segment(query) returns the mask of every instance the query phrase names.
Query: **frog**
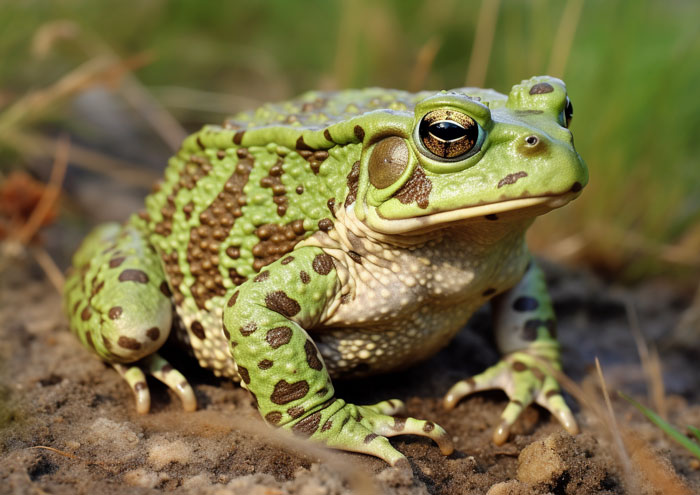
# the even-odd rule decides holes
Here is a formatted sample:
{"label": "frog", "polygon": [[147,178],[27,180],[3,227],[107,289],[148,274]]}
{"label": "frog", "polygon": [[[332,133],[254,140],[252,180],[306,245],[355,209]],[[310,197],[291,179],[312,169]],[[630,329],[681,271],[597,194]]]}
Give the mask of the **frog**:
{"label": "frog", "polygon": [[430,358],[448,344],[480,306],[492,306],[493,334],[502,359],[481,373],[459,380],[444,394],[444,408],[453,409],[465,396],[488,389],[503,389],[509,398],[492,436],[496,445],[505,443],[519,415],[533,403],[546,408],[573,435],[579,429],[555,376],[562,368],[554,314],[543,273],[526,246],[525,233],[536,217],[575,200],[589,180],[586,164],[574,148],[570,124],[574,111],[563,80],[539,75],[514,85],[508,95],[482,88],[411,92],[379,88],[310,92],[287,102],[265,104],[189,135],[167,165],[164,177],[146,198],[145,209],[123,222],[95,227],[75,253],[63,296],[70,327],[83,345],[117,370],[134,393],[137,413],[149,412],[150,394],[146,374],[164,383],[181,401],[186,412],[198,408],[194,389],[184,375],[159,352],[166,340],[176,341],[216,376],[237,381],[250,395],[265,423],[332,448],[377,456],[393,466],[408,462],[387,438],[408,434],[430,438],[446,456],[455,450],[450,435],[436,422],[407,416],[405,404],[396,398],[369,405],[351,404],[336,396],[333,380],[361,377],[403,369]]}

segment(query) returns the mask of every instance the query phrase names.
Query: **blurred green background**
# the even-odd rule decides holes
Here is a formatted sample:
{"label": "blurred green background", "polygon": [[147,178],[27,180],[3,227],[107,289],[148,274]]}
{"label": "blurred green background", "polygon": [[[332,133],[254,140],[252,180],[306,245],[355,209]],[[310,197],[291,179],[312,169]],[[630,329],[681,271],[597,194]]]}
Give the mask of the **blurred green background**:
{"label": "blurred green background", "polygon": [[[66,131],[74,144],[70,165],[139,185],[158,173],[182,132],[178,122],[189,132],[206,122],[220,123],[226,115],[269,101],[284,99],[310,89],[379,86],[407,89],[445,89],[471,84],[507,92],[512,84],[532,75],[548,73],[565,79],[574,107],[573,129],[577,148],[590,167],[591,182],[578,201],[537,221],[529,237],[535,250],[556,260],[586,265],[611,278],[633,282],[652,275],[672,276],[678,280],[697,281],[700,270],[700,11],[698,0],[524,0],[262,1],[20,1],[0,0],[0,172],[4,177],[13,169],[25,169],[45,180],[52,161],[54,138]],[[105,84],[117,106],[102,105],[85,93],[95,92],[96,83]],[[111,112],[119,113],[128,108],[138,119],[109,121]],[[116,133],[127,146],[109,146]],[[148,174],[145,162],[155,164]],[[63,208],[72,208],[69,196]],[[102,118],[85,118],[98,112]]]}

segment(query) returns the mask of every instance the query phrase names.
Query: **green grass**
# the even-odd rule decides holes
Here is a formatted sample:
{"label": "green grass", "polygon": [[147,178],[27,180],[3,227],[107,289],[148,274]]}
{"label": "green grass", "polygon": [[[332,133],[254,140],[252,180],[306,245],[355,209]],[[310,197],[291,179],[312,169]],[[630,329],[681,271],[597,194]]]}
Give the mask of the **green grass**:
{"label": "green grass", "polygon": [[[700,459],[700,444],[694,442],[681,432],[650,409],[644,406],[622,392],[618,392],[620,396],[636,407],[643,415],[675,441],[685,448],[691,454]],[[688,429],[700,442],[700,429],[688,425]]]}
{"label": "green grass", "polygon": [[[448,88],[464,85],[482,3],[474,0],[308,1],[271,0],[263,2],[70,1],[27,0],[0,3],[0,108],[31,88],[46,86],[95,53],[102,41],[124,58],[148,50],[155,61],[137,72],[138,78],[189,127],[223,118],[212,106],[229,113],[259,102],[286,98],[312,88],[340,88],[372,85],[411,89],[419,51],[433,43],[439,47],[421,87]],[[591,182],[581,199],[537,222],[533,243],[546,253],[563,238],[577,238],[581,248],[570,256],[631,280],[662,272],[697,278],[700,273],[700,141],[697,137],[700,130],[700,2],[689,0],[666,2],[647,0],[585,0],[580,17],[560,27],[562,15],[573,0],[501,1],[484,85],[506,92],[514,82],[549,70],[555,46],[561,46],[561,33],[575,33],[561,77],[566,80],[575,108],[573,127],[578,150],[591,168]],[[45,58],[31,56],[30,35],[46,22],[58,19],[72,20],[83,30],[77,41],[63,41]],[[191,88],[216,93],[206,105],[171,88]]]}

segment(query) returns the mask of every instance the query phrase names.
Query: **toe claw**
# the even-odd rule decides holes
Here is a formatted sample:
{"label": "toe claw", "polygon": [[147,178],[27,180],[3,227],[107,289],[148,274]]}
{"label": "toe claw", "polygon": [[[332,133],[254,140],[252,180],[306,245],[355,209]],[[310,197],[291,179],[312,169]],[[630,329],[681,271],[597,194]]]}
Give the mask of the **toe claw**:
{"label": "toe claw", "polygon": [[186,381],[178,384],[176,393],[180,398],[185,412],[193,412],[197,410],[197,403],[195,395],[193,390],[190,384]]}
{"label": "toe claw", "polygon": [[507,441],[510,434],[510,424],[504,421],[505,422],[501,422],[494,432],[493,437],[493,442],[497,445],[503,445]]}
{"label": "toe claw", "polygon": [[136,387],[134,387],[134,391],[136,400],[136,410],[138,414],[143,415],[147,414],[150,410],[150,393],[147,385],[144,381],[136,384]]}
{"label": "toe claw", "polygon": [[437,444],[441,452],[445,456],[450,456],[454,451],[454,446],[448,434],[444,432],[445,433],[435,437],[433,439]]}
{"label": "toe claw", "polygon": [[580,431],[576,420],[570,410],[566,409],[562,409],[555,412],[554,414],[562,425],[567,431],[570,435],[577,435]]}
{"label": "toe claw", "polygon": [[443,405],[444,409],[449,411],[450,410],[454,409],[459,401],[459,398],[455,396],[455,395],[451,393],[448,393],[444,396],[443,401]]}
{"label": "toe claw", "polygon": [[194,412],[197,408],[197,404],[193,389],[185,377],[181,372],[171,366],[169,362],[156,353],[155,353],[143,360],[143,365],[150,374],[162,382],[178,396],[186,412]]}
{"label": "toe claw", "polygon": [[452,386],[443,399],[443,407],[447,410],[452,410],[462,398],[476,391],[477,387],[473,378],[469,378],[458,382]]}

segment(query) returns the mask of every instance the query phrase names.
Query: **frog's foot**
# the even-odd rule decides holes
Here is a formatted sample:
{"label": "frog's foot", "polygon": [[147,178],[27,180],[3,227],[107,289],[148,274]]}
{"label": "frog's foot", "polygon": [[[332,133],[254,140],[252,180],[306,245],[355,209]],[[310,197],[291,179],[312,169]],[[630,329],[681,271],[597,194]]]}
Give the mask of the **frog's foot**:
{"label": "frog's foot", "polygon": [[444,407],[450,411],[462,398],[473,393],[491,389],[503,389],[510,399],[501,416],[501,421],[493,436],[494,443],[501,445],[507,441],[511,427],[525,408],[534,402],[550,411],[571,435],[578,434],[578,426],[574,417],[562,396],[559,386],[550,369],[561,370],[558,360],[558,353],[556,349],[540,348],[514,352],[505,356],[500,362],[476,376],[457,382],[448,392],[443,399]]}
{"label": "frog's foot", "polygon": [[372,455],[381,458],[392,466],[407,462],[405,456],[392,446],[387,437],[406,434],[412,434],[426,437],[434,440],[444,455],[453,453],[453,445],[445,430],[433,422],[407,417],[396,417],[383,413],[400,411],[405,407],[400,400],[391,400],[368,406],[357,406],[338,399],[319,411],[306,415],[291,426],[292,431],[323,443],[330,447]]}
{"label": "frog's foot", "polygon": [[184,376],[156,352],[140,361],[129,366],[117,363],[111,364],[125,380],[134,393],[136,400],[136,409],[139,414],[147,414],[150,409],[150,393],[145,376],[144,371],[162,382],[179,397],[183,405],[183,409],[188,412],[196,411],[197,406],[196,399],[192,388]]}
{"label": "frog's foot", "polygon": [[394,416],[395,415],[405,415],[406,409],[404,402],[400,400],[396,399],[392,399],[384,401],[372,405],[362,406],[364,409],[368,409],[382,415]]}

